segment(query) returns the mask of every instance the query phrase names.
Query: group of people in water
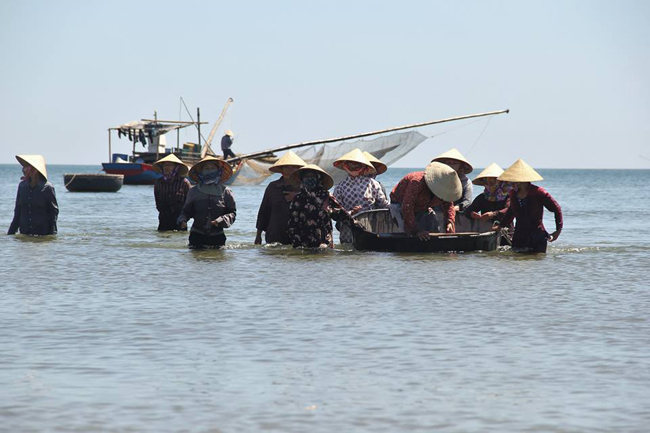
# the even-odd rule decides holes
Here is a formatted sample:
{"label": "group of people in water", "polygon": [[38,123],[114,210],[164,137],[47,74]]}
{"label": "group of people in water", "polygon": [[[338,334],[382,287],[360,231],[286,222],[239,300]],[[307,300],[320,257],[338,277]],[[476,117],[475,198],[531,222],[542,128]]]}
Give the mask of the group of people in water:
{"label": "group of people in water", "polygon": [[[333,219],[340,234],[340,243],[351,243],[356,213],[374,209],[388,209],[400,230],[423,241],[429,240],[431,232],[455,233],[463,218],[490,222],[492,229],[502,231],[502,237],[518,251],[545,252],[549,243],[559,238],[563,224],[561,207],[546,190],[533,184],[543,178],[520,158],[505,171],[496,164],[491,164],[471,181],[467,176],[474,168],[458,150],[452,149],[434,158],[423,170],[405,175],[388,195],[376,177],[387,170],[387,165],[369,153],[356,149],[334,161],[334,168],[346,171],[347,177],[329,192],[334,185],[332,177],[319,166],[307,163],[290,150],[269,168],[271,172],[280,174],[280,178],[268,183],[257,215],[255,244],[262,244],[262,234],[267,243],[291,244],[295,248],[333,248]],[[193,220],[189,236],[189,247],[195,249],[223,247],[226,242],[225,229],[231,227],[236,218],[236,204],[232,190],[224,184],[233,174],[233,168],[223,159],[208,155],[189,169],[180,159],[171,154],[153,164],[153,169],[163,175],[154,184],[154,197],[159,216],[158,231],[187,230],[188,221]],[[20,155],[16,157],[23,167],[24,176],[18,188],[14,217],[8,232],[35,235],[55,234],[58,209],[53,186],[48,182],[44,159],[39,155]],[[555,230],[549,235],[543,224],[544,207],[555,214]],[[473,200],[473,185],[484,187],[484,191]]]}

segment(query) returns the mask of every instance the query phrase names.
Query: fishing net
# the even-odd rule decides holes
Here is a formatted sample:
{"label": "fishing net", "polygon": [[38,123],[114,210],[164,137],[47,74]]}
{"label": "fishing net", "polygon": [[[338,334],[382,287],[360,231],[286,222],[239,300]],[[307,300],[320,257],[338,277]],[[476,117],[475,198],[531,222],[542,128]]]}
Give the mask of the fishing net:
{"label": "fishing net", "polygon": [[[389,166],[394,163],[414,149],[428,138],[417,131],[409,131],[383,136],[370,140],[361,140],[328,145],[319,145],[309,146],[295,151],[306,163],[318,165],[332,176],[335,184],[345,179],[346,173],[342,170],[333,167],[333,162],[340,157],[356,148],[368,152]],[[272,174],[268,169],[272,164],[250,159],[244,162],[232,184],[236,185],[259,184]]]}

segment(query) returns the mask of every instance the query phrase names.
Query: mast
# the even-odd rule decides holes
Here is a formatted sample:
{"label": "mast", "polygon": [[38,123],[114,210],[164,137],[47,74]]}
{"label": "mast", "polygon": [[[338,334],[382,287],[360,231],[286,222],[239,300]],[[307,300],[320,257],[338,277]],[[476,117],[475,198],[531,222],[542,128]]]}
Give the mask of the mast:
{"label": "mast", "polygon": [[344,136],[335,138],[298,143],[279,147],[263,151],[238,156],[234,158],[230,158],[225,161],[230,162],[235,162],[244,159],[248,159],[295,148],[328,143],[343,141],[391,132],[438,124],[455,121],[473,118],[509,113],[509,109],[496,111],[460,116],[412,124],[391,128],[352,135]]}

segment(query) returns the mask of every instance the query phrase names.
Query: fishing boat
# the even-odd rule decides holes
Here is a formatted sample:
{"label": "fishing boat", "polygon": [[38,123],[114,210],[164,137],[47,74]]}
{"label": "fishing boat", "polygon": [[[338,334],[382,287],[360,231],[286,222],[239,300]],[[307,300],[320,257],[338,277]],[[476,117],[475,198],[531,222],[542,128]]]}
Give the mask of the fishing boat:
{"label": "fishing boat", "polygon": [[120,174],[86,174],[76,173],[74,174],[64,174],[64,184],[67,190],[73,192],[116,192],[120,190],[123,184],[124,175]]}
{"label": "fishing boat", "polygon": [[[458,232],[453,234],[443,233],[430,233],[430,239],[423,241],[417,237],[411,236],[401,231],[388,209],[377,209],[359,213],[354,217],[356,225],[352,226],[353,245],[355,249],[365,251],[412,252],[435,252],[456,251],[460,252],[477,251],[494,251],[498,245],[498,233],[491,230],[491,223],[478,220],[471,220],[461,217],[465,222],[456,227]],[[439,220],[440,227],[444,226],[443,221]]]}

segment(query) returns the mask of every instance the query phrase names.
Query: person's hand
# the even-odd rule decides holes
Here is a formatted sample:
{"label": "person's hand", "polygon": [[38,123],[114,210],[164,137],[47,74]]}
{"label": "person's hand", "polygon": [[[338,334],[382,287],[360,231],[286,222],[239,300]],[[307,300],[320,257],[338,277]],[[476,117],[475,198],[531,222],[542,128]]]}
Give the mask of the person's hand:
{"label": "person's hand", "polygon": [[417,233],[417,236],[421,241],[425,241],[430,239],[430,235],[428,231],[421,231]]}
{"label": "person's hand", "polygon": [[215,227],[219,225],[223,220],[223,218],[221,217],[217,217],[217,218],[211,221],[211,225],[215,226]]}
{"label": "person's hand", "polygon": [[460,208],[457,204],[455,207],[454,205],[455,212],[459,212],[460,210]]}
{"label": "person's hand", "polygon": [[362,208],[362,206],[358,205],[356,206],[354,206],[350,212],[351,215],[354,215],[359,212]]}
{"label": "person's hand", "polygon": [[182,229],[186,229],[187,227],[187,222],[185,221],[183,221],[179,224]]}
{"label": "person's hand", "polygon": [[262,243],[262,239],[261,234],[257,234],[254,241],[254,244],[259,245],[263,244]]}
{"label": "person's hand", "polygon": [[491,226],[492,231],[499,231],[500,227],[500,225],[498,224],[493,224],[492,228]]}
{"label": "person's hand", "polygon": [[452,223],[451,222],[447,224],[446,229],[446,233],[453,233],[454,231],[454,227]]}
{"label": "person's hand", "polygon": [[481,215],[476,212],[472,211],[474,212],[471,212],[470,214],[473,220],[474,219],[481,219]]}
{"label": "person's hand", "polygon": [[495,213],[493,212],[487,212],[481,215],[480,215],[479,219],[483,221],[492,219],[495,217]]}
{"label": "person's hand", "polygon": [[558,230],[549,235],[549,242],[554,242],[559,236],[561,232],[561,230]]}

